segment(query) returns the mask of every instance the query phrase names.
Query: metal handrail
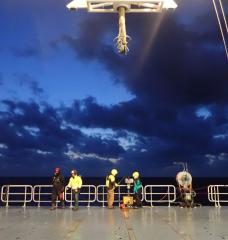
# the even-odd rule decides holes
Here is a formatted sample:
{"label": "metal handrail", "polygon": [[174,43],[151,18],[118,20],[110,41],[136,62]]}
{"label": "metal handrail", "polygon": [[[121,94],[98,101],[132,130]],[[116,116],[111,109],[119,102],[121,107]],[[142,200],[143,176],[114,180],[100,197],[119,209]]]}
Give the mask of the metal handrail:
{"label": "metal handrail", "polygon": [[[92,203],[96,201],[97,192],[96,190],[96,186],[94,185],[82,185],[80,193],[80,195],[88,195],[88,200],[85,200],[79,199],[79,204],[80,202],[83,203],[88,203],[88,206],[86,207],[90,207],[90,203]],[[69,189],[65,188],[65,201],[70,203],[70,207],[72,207],[73,199],[73,193],[72,189]],[[84,192],[83,189],[86,189],[84,188],[88,188],[88,192]],[[70,199],[67,198],[67,196],[69,196],[70,194]],[[95,196],[92,198],[91,200],[91,196]]]}
{"label": "metal handrail", "polygon": [[[46,188],[47,189],[52,189],[53,187],[53,185],[35,185],[33,188],[33,202],[38,203],[38,207],[40,207],[40,204],[43,203],[49,203],[51,202],[51,196],[52,192],[51,191],[49,192],[42,192],[42,190]],[[47,199],[43,200],[42,197],[43,196],[48,196],[50,197],[47,201]],[[38,199],[36,199],[36,196],[38,196]],[[35,191],[38,189],[38,192]],[[59,202],[57,199],[57,203]]]}
{"label": "metal handrail", "polygon": [[[145,200],[146,202],[151,204],[151,208],[153,205],[153,203],[168,203],[169,208],[171,204],[171,203],[176,201],[176,189],[174,185],[146,185],[144,188],[144,192]],[[162,189],[160,188],[165,188],[168,189],[164,192],[153,192],[153,188],[157,188]],[[153,199],[153,198],[154,195],[159,195],[162,197],[158,200]],[[164,199],[164,198],[166,195],[168,199]],[[147,196],[149,196],[149,200],[148,198]],[[148,190],[149,188],[149,192]],[[172,195],[172,199],[171,197]]]}
{"label": "metal handrail", "polygon": [[[47,191],[52,189],[53,185],[37,185],[33,186],[29,185],[3,185],[1,189],[1,201],[6,204],[6,207],[8,207],[10,203],[23,203],[24,208],[27,203],[33,202],[38,204],[39,207],[41,203],[46,203],[51,202],[51,191]],[[142,196],[141,200],[146,202],[153,206],[153,203],[168,203],[168,207],[172,203],[176,201],[176,189],[174,185],[146,185],[142,190]],[[80,194],[85,195],[78,202],[84,203],[88,203],[88,208],[92,202],[102,203],[103,208],[107,200],[107,191],[105,185],[98,185],[97,187],[94,185],[83,185]],[[214,203],[216,207],[221,207],[221,203],[227,203],[228,201],[221,198],[228,195],[228,190],[221,192],[221,188],[228,188],[228,185],[208,185],[208,198],[209,202]],[[127,185],[118,185],[114,193],[115,197],[114,203],[120,203],[122,197],[129,194],[132,195],[132,191],[128,192]],[[73,198],[71,190],[65,189],[65,201],[72,206]],[[159,195],[161,198],[155,200],[155,196],[157,199]],[[88,199],[84,197],[88,195]],[[19,197],[21,199],[14,199]],[[20,190],[21,187],[24,190]],[[44,193],[44,188],[46,190]]]}
{"label": "metal handrail", "polygon": [[208,200],[216,205],[214,206],[217,207],[221,207],[221,204],[219,203],[227,203],[228,201],[228,200],[223,200],[219,197],[221,196],[228,195],[228,191],[226,192],[222,192],[221,194],[220,189],[223,187],[228,188],[228,185],[209,185],[208,188]]}
{"label": "metal handrail", "polygon": [[[46,188],[51,189],[53,188],[53,185],[35,185],[33,188],[33,201],[36,203],[38,203],[38,208],[40,205],[40,203],[50,203],[51,201],[52,200],[43,199],[42,200],[42,196],[49,196],[50,198],[51,199],[51,196],[52,192],[42,192],[42,189]],[[96,200],[96,187],[93,185],[82,185],[81,191],[80,195],[88,195],[88,200],[80,200],[79,198],[79,202],[84,202],[88,203],[88,207],[89,207],[91,202],[95,202]],[[65,187],[64,193],[66,203],[67,202],[69,202],[71,207],[72,207],[73,198],[72,196],[72,192],[70,189],[70,193]],[[83,192],[84,187],[85,188],[89,188],[88,192]],[[91,195],[95,195],[94,196],[91,200]],[[56,203],[57,205],[59,202],[59,200],[57,200]],[[70,199],[66,198],[70,195]],[[36,192],[36,189],[38,189],[38,192]],[[38,196],[38,199],[36,199],[36,196]]]}
{"label": "metal handrail", "polygon": [[[128,192],[127,185],[118,185],[115,190],[114,195],[115,196],[119,196],[116,198],[114,197],[114,203],[119,203],[120,206],[120,204],[122,195],[123,196],[129,195],[133,195],[133,194],[132,190]],[[107,189],[106,185],[98,185],[97,188],[97,202],[102,203],[103,208],[107,202]],[[144,190],[142,187],[141,201],[145,200],[144,199]],[[125,191],[122,191],[120,190],[124,188]],[[100,197],[101,195],[101,199]]]}
{"label": "metal handrail", "polygon": [[[6,203],[6,207],[10,206],[9,205],[9,203],[24,203],[23,206],[24,207],[26,207],[26,204],[30,202],[32,202],[33,198],[33,187],[30,185],[3,185],[1,189],[1,201],[4,203]],[[22,200],[16,200],[10,199],[10,196],[22,196],[25,198]],[[13,188],[17,188],[16,189],[20,188],[24,188],[24,191],[22,192],[13,192],[9,191]],[[29,188],[32,191],[28,191]],[[29,196],[29,199],[27,199],[27,196]]]}

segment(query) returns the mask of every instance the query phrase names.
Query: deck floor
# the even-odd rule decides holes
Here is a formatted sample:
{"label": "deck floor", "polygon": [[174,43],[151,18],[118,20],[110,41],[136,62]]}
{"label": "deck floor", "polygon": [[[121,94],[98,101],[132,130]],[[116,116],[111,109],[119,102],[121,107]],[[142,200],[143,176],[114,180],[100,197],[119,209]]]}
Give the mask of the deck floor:
{"label": "deck floor", "polygon": [[147,207],[140,209],[121,210],[117,208],[111,210],[100,207],[82,207],[77,211],[72,211],[69,207],[63,210],[59,209],[52,211],[45,207],[38,208],[36,207],[29,207],[25,208],[19,207],[8,207],[10,208],[0,207],[0,240],[53,240],[91,240],[95,239],[104,240],[148,240],[228,240],[228,207],[217,208],[213,207],[202,207],[194,209],[182,209],[178,207],[155,207],[151,208]]}

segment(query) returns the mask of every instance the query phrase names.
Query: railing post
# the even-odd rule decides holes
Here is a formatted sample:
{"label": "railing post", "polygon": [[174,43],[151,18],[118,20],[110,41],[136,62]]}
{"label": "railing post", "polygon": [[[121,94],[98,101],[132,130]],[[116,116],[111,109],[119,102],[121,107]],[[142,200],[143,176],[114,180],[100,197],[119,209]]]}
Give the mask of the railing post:
{"label": "railing post", "polygon": [[71,187],[70,198],[70,208],[73,208],[73,198],[72,189]]}
{"label": "railing post", "polygon": [[6,207],[9,207],[9,192],[10,186],[8,185],[5,187],[7,188],[6,197]]}
{"label": "railing post", "polygon": [[118,198],[119,208],[120,206],[120,186],[118,186]]}
{"label": "railing post", "polygon": [[27,195],[27,186],[25,186],[24,199],[24,203],[23,207],[25,208],[26,207]]}
{"label": "railing post", "polygon": [[176,194],[176,189],[173,185],[174,193],[174,200],[172,201],[176,201],[176,197],[177,199]]}
{"label": "railing post", "polygon": [[168,207],[170,207],[170,186],[168,184]]}
{"label": "railing post", "polygon": [[212,202],[214,202],[215,207],[217,207],[217,204],[215,200],[216,197],[215,192],[215,186],[213,185],[212,184],[210,190],[211,194]]}
{"label": "railing post", "polygon": [[40,199],[41,195],[40,197],[41,193],[41,186],[39,186],[38,200],[38,207],[40,207]]}
{"label": "railing post", "polygon": [[103,186],[102,185],[103,192],[102,190],[103,194],[103,207],[105,207],[104,200],[105,202],[104,197],[105,196],[104,191],[105,187]]}
{"label": "railing post", "polygon": [[217,195],[218,207],[221,207],[220,202],[220,198],[219,187],[218,185],[216,191],[217,189]]}
{"label": "railing post", "polygon": [[217,207],[216,196],[215,187],[213,184],[211,187],[211,193],[212,201],[214,202],[214,206]]}
{"label": "railing post", "polygon": [[94,202],[96,202],[97,198],[97,189],[95,185],[94,186]]}
{"label": "railing post", "polygon": [[215,184],[213,187],[213,193],[214,197],[215,207],[218,207],[217,200],[217,192]]}
{"label": "railing post", "polygon": [[86,207],[90,207],[90,191],[91,193],[90,188],[90,184],[89,187],[89,195],[88,206]]}
{"label": "railing post", "polygon": [[153,207],[153,205],[152,200],[153,202],[152,197],[152,185],[150,188],[150,195],[151,207]]}
{"label": "railing post", "polygon": [[210,190],[210,184],[207,188],[208,197],[208,201],[211,201]]}

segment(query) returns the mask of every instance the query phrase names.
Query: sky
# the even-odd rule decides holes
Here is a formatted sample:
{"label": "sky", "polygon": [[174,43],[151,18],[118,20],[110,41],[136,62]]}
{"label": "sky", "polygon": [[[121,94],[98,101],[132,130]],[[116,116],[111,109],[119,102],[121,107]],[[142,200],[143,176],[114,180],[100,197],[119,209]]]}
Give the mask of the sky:
{"label": "sky", "polygon": [[[60,167],[64,175],[69,175],[70,170],[76,168],[82,176],[104,176],[113,168],[118,169],[120,176],[127,176],[137,169],[143,177],[173,177],[182,168],[173,162],[187,162],[191,175],[199,177],[228,177],[228,63],[212,2],[208,0],[177,0],[178,8],[157,14],[126,14],[127,33],[131,38],[129,45],[130,52],[126,55],[119,55],[113,41],[118,33],[118,18],[116,14],[96,14],[83,11],[69,11],[65,5],[70,1],[64,0],[31,1],[27,0],[1,0],[0,19],[0,176],[52,176],[54,167]],[[228,4],[223,0],[226,17],[228,14]]]}

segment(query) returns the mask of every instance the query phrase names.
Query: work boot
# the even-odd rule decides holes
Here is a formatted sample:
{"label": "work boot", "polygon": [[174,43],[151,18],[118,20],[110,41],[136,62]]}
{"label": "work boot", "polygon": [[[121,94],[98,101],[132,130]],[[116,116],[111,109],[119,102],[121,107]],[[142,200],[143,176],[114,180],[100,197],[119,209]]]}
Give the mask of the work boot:
{"label": "work boot", "polygon": [[52,205],[50,209],[51,210],[55,210],[56,209],[56,205]]}
{"label": "work boot", "polygon": [[63,202],[61,202],[61,209],[65,209],[65,203]]}

